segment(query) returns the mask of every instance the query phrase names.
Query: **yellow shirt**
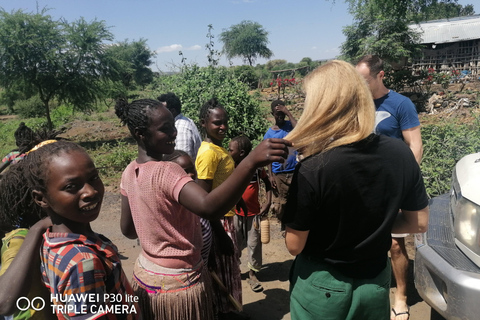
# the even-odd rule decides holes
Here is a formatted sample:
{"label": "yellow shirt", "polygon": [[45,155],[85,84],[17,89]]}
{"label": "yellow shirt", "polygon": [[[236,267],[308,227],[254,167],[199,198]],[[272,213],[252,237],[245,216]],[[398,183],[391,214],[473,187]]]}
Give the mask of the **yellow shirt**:
{"label": "yellow shirt", "polygon": [[[227,150],[212,143],[203,141],[198,151],[195,163],[198,179],[205,180],[212,180],[212,190],[219,186],[222,183],[230,176],[234,169],[234,162]],[[234,208],[233,208],[224,216],[235,216]]]}
{"label": "yellow shirt", "polygon": [[[21,228],[8,232],[2,240],[1,257],[1,264],[0,277],[4,274],[16,256],[20,249],[29,230]],[[34,280],[27,295],[30,302],[34,298],[42,296],[42,289],[40,269],[34,271]],[[18,310],[13,313],[13,319],[17,320],[24,319],[44,319],[43,312],[36,312],[32,307],[24,311]],[[35,307],[39,309],[42,305],[42,301],[35,300]],[[48,308],[47,300],[44,308]],[[40,259],[40,253],[38,253],[38,259]]]}

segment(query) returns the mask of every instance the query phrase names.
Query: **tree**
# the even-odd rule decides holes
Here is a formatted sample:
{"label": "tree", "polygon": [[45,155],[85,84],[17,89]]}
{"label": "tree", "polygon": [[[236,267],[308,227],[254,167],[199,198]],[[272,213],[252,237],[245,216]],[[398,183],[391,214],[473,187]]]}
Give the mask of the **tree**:
{"label": "tree", "polygon": [[411,21],[427,21],[431,20],[442,19],[465,16],[476,14],[472,4],[463,6],[461,4],[450,2],[436,2],[425,8],[419,12],[413,14]]}
{"label": "tree", "polygon": [[[180,99],[182,103],[182,113],[199,124],[199,112],[203,104],[214,96],[225,106],[229,117],[229,129],[227,135],[226,144],[232,138],[243,133],[251,139],[254,145],[263,139],[263,135],[268,127],[265,111],[260,108],[260,102],[253,95],[249,94],[249,86],[235,76],[235,68],[228,68],[218,65],[218,57],[211,34],[212,26],[209,24],[207,37],[209,40],[206,47],[209,63],[209,67],[200,67],[196,64],[187,64],[182,54],[182,64],[179,71],[170,75],[164,74],[155,79],[148,97],[155,96],[168,92],[174,92]],[[245,66],[249,69],[253,68]]]}
{"label": "tree", "polygon": [[223,43],[223,51],[229,59],[236,57],[240,57],[251,66],[252,66],[257,58],[262,57],[267,59],[274,55],[272,52],[267,46],[268,42],[268,33],[259,23],[251,21],[243,21],[240,23],[232,26],[228,29],[223,31],[220,35],[220,39]]}
{"label": "tree", "polygon": [[[439,8],[444,8],[445,14],[451,14],[458,9],[457,0],[406,0],[402,1],[392,0],[345,0],[349,5],[349,12],[354,16],[354,23],[344,28],[343,32],[347,40],[342,44],[341,49],[344,59],[352,61],[365,54],[377,54],[389,62],[394,63],[401,61],[404,57],[409,57],[420,53],[421,47],[418,43],[419,35],[407,27],[410,23],[422,21],[432,10],[440,14]],[[473,6],[470,10],[467,5],[464,10],[457,11],[467,13],[473,11]]]}
{"label": "tree", "polygon": [[266,69],[270,71],[279,66],[287,64],[287,61],[283,59],[274,59],[276,60],[271,60],[266,63]]}
{"label": "tree", "polygon": [[102,82],[106,81],[116,72],[115,65],[106,55],[104,41],[113,40],[113,36],[103,22],[95,20],[89,23],[82,18],[71,24],[63,20],[54,21],[51,16],[46,14],[48,10],[44,8],[38,14],[26,13],[20,10],[10,13],[0,10],[0,84],[7,93],[20,88],[29,93],[38,95],[43,104],[48,128],[52,130],[53,126],[50,115],[50,101],[55,98],[60,101],[70,103],[76,108],[82,110],[88,110],[103,92]]}
{"label": "tree", "polygon": [[155,55],[155,53],[149,49],[146,43],[146,39],[139,39],[141,40],[128,42],[130,41],[127,40],[117,43],[108,47],[107,52],[111,57],[111,59],[119,65],[118,80],[121,84],[121,89],[122,93],[118,92],[115,96],[125,95],[128,90],[134,89],[135,85],[142,87],[142,89],[153,81],[153,72],[149,67],[152,63],[152,59]]}

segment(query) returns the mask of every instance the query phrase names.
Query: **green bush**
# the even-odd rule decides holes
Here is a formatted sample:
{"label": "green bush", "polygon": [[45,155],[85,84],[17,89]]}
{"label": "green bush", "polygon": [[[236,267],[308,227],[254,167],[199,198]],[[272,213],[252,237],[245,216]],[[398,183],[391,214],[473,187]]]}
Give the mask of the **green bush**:
{"label": "green bush", "polygon": [[175,93],[180,99],[182,103],[182,113],[193,120],[199,126],[199,112],[203,104],[213,97],[216,97],[225,107],[229,115],[229,131],[227,135],[226,143],[232,138],[242,133],[248,136],[254,144],[262,140],[264,134],[268,128],[268,124],[265,113],[259,108],[260,102],[249,94],[249,87],[245,84],[237,79],[231,71],[224,67],[200,67],[197,65],[193,64],[183,66],[180,72],[172,75],[162,75],[157,78],[154,87],[148,96],[156,98],[162,93],[171,92]]}
{"label": "green bush", "polygon": [[63,124],[67,123],[73,119],[74,114],[73,107],[63,104],[57,107],[53,108],[52,107],[51,114],[52,122],[53,122],[55,126],[63,125]]}
{"label": "green bush", "polygon": [[116,175],[120,175],[130,162],[137,158],[138,152],[136,144],[130,144],[124,141],[120,141],[117,143],[105,143],[95,150],[87,150],[91,154],[96,166],[102,175],[111,177]]}
{"label": "green bush", "polygon": [[44,117],[45,115],[45,108],[43,103],[38,95],[37,95],[25,100],[18,100],[15,102],[14,109],[19,116],[23,118],[27,118]]}
{"label": "green bush", "polygon": [[241,65],[243,66],[237,66],[233,68],[233,71],[236,78],[241,82],[245,84],[250,88],[248,89],[256,89],[258,86],[259,77],[254,67],[246,65]]}
{"label": "green bush", "polygon": [[424,151],[421,166],[425,184],[428,195],[432,197],[448,192],[450,187],[452,172],[457,161],[467,154],[478,152],[480,147],[480,131],[478,130],[480,123],[479,119],[477,118],[472,124],[458,124],[450,123],[443,125],[426,125],[422,127],[422,136]]}

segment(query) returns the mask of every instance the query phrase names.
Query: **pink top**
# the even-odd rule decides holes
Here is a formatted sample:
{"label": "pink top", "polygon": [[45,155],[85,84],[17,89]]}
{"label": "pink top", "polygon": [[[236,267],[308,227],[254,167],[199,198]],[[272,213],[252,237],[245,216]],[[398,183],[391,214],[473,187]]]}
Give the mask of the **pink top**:
{"label": "pink top", "polygon": [[171,162],[158,161],[160,162],[150,161],[142,164],[132,161],[123,172],[121,182],[121,194],[128,198],[134,224],[144,255],[153,262],[164,267],[177,269],[184,268],[191,268],[199,263],[201,259],[202,237],[199,217],[186,209],[178,203],[178,196],[184,185],[192,180],[178,164]]}

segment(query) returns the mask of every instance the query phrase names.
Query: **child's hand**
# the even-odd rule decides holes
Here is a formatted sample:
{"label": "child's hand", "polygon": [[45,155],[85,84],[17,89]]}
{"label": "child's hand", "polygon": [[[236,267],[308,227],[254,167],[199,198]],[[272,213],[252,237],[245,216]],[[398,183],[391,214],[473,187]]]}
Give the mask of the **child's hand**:
{"label": "child's hand", "polygon": [[283,113],[286,114],[288,113],[288,110],[285,105],[280,105],[282,104],[278,105],[275,107],[275,111],[278,111]]}
{"label": "child's hand", "polygon": [[256,168],[257,167],[265,166],[273,162],[278,162],[283,163],[288,156],[289,152],[288,148],[294,145],[289,141],[284,139],[270,138],[261,142],[247,157],[244,161],[248,159],[254,163]]}

